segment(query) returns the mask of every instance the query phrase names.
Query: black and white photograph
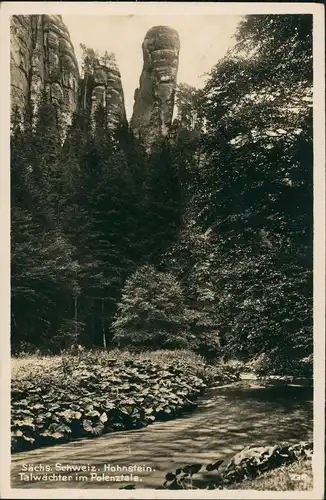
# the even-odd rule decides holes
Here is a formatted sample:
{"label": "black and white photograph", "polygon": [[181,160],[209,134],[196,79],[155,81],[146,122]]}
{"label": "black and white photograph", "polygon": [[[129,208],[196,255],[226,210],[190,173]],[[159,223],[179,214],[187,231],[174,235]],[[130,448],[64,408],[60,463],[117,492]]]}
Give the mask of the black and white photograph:
{"label": "black and white photograph", "polygon": [[8,16],[10,64],[8,135],[10,226],[10,288],[8,385],[10,420],[8,439],[10,498],[30,498],[36,489],[38,498],[72,498],[73,491],[80,498],[140,498],[144,494],[167,498],[239,498],[276,491],[280,498],[322,499],[323,467],[324,404],[319,398],[324,388],[324,290],[316,292],[325,268],[317,263],[324,250],[321,227],[316,218],[325,207],[325,199],[317,203],[315,197],[323,192],[324,160],[318,161],[316,121],[316,54],[322,51],[315,28],[324,10],[302,4],[290,9],[232,9],[232,2],[220,10],[212,4],[188,4],[189,12],[167,2],[156,9],[138,5],[114,6],[110,3],[77,2],[67,10],[62,2],[40,2],[35,10],[21,7]]}

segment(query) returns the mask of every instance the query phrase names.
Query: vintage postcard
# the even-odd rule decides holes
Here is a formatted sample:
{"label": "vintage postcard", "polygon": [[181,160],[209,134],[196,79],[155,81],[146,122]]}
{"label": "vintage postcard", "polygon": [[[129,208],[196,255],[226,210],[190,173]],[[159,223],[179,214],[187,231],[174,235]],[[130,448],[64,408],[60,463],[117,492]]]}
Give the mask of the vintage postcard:
{"label": "vintage postcard", "polygon": [[3,498],[235,498],[323,499],[324,483],[325,300],[325,232],[324,13],[321,5],[311,3],[35,2],[3,2],[1,8],[1,175],[2,357],[1,494]]}

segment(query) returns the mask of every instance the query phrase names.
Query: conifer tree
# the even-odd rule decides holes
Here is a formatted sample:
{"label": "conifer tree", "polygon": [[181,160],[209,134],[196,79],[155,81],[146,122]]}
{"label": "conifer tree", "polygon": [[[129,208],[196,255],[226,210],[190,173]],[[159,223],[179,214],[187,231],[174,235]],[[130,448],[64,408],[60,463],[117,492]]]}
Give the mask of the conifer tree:
{"label": "conifer tree", "polygon": [[112,326],[114,333],[114,342],[121,346],[127,346],[142,347],[154,349],[167,348],[193,348],[196,344],[196,340],[189,330],[189,320],[184,302],[182,290],[174,276],[170,273],[157,272],[153,266],[145,265],[138,269],[126,282],[115,320]]}
{"label": "conifer tree", "polygon": [[[113,133],[107,126],[103,110],[100,105],[94,117],[94,134],[87,125],[86,139],[78,147],[79,152],[76,157],[80,171],[79,182],[76,190],[77,208],[75,242],[82,267],[81,280],[83,295],[89,299],[90,322],[93,326],[95,312],[99,306],[101,310],[95,314],[101,318],[97,328],[89,325],[90,329],[101,330],[94,342],[103,345],[103,328],[107,332],[112,317],[115,311],[125,279],[134,269],[141,252],[137,251],[139,243],[138,205],[143,201],[136,188],[134,166],[128,162],[125,150],[122,146],[124,134],[129,133],[123,130]],[[70,148],[76,148],[71,141]],[[104,341],[110,341],[110,334]]]}
{"label": "conifer tree", "polygon": [[[45,212],[46,198],[45,193],[51,192],[49,185],[40,194],[33,183],[35,170],[40,164],[47,165],[47,159],[36,153],[38,150],[29,132],[22,130],[18,123],[17,115],[13,120],[11,144],[11,281],[12,343],[13,347],[23,341],[39,346],[58,347],[54,339],[65,321],[71,317],[72,311],[70,307],[72,296],[78,292],[78,283],[76,277],[78,273],[78,264],[74,259],[74,250],[53,220],[46,216],[51,212]],[[61,340],[65,344],[66,338]]]}
{"label": "conifer tree", "polygon": [[174,243],[178,240],[181,223],[183,208],[183,200],[182,187],[178,165],[174,163],[171,149],[168,140],[162,140],[156,147],[151,154],[145,184],[145,194],[147,202],[147,218],[146,225],[148,233],[148,243],[147,250],[150,262],[157,265],[160,263],[163,253]]}

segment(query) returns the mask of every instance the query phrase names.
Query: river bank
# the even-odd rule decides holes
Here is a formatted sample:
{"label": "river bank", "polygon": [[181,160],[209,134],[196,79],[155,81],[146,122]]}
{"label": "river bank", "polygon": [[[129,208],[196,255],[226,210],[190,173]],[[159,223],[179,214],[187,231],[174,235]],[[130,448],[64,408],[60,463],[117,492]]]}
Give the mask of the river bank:
{"label": "river bank", "polygon": [[[63,467],[72,465],[82,468],[88,465],[96,468],[100,479],[83,481],[78,476],[69,483],[42,481],[42,488],[117,488],[133,483],[139,488],[153,488],[162,487],[166,473],[183,467],[187,464],[209,464],[219,460],[227,462],[238,453],[248,446],[269,446],[285,442],[295,445],[303,441],[311,441],[313,437],[313,393],[311,388],[283,386],[283,388],[273,387],[246,386],[240,381],[223,388],[208,389],[198,398],[196,406],[190,411],[173,419],[159,422],[142,428],[109,433],[94,439],[79,439],[51,447],[44,447],[12,455],[12,488],[35,488],[35,482],[29,478],[21,480],[20,476],[26,463],[36,470],[41,463],[55,472],[57,463],[60,471]],[[135,481],[113,482],[100,481],[102,474],[114,476],[117,468],[135,466],[145,467],[139,475],[141,484]]]}
{"label": "river bank", "polygon": [[[295,484],[301,480],[303,490],[312,484],[311,460],[313,455],[313,442],[301,442],[296,444],[282,443],[274,445],[262,446],[251,445],[246,447],[228,460],[215,460],[209,464],[195,463],[190,463],[166,474],[164,486],[167,489],[255,489],[257,484],[262,479],[262,486],[272,487],[282,471],[288,480],[283,482],[282,486],[289,485],[289,478]],[[306,464],[310,464],[310,470]]]}
{"label": "river bank", "polygon": [[149,425],[156,421],[166,421],[177,417],[195,407],[197,399],[207,387],[233,383],[239,379],[238,371],[226,365],[207,365],[201,357],[187,351],[159,351],[139,354],[116,350],[114,351],[91,351],[59,356],[13,358],[12,366],[12,453],[21,452],[83,438],[93,438],[109,433],[141,428]]}
{"label": "river bank", "polygon": [[284,465],[278,468],[265,473],[255,479],[249,480],[245,480],[235,485],[230,486],[226,489],[248,490],[263,491],[305,491],[313,489],[313,479],[312,460],[300,460],[288,465]]}

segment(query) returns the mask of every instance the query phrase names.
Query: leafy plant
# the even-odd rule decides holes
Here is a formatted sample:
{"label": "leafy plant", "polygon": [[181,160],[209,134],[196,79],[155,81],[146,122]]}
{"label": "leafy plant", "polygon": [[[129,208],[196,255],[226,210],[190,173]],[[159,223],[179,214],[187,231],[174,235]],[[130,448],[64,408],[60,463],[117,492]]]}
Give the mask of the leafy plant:
{"label": "leafy plant", "polygon": [[[184,351],[169,352],[165,351],[137,355],[126,351],[121,353],[102,351],[81,351],[78,356],[65,353],[63,357],[70,367],[68,372],[59,359],[48,357],[36,364],[33,357],[28,365],[28,358],[22,358],[19,368],[14,374],[12,380],[12,448],[13,452],[54,444],[81,437],[95,437],[104,433],[142,427],[151,424],[157,420],[165,420],[173,418],[186,409],[193,407],[198,396],[208,384],[235,379],[219,367],[205,365],[200,357]],[[87,384],[80,383],[86,378]]]}

